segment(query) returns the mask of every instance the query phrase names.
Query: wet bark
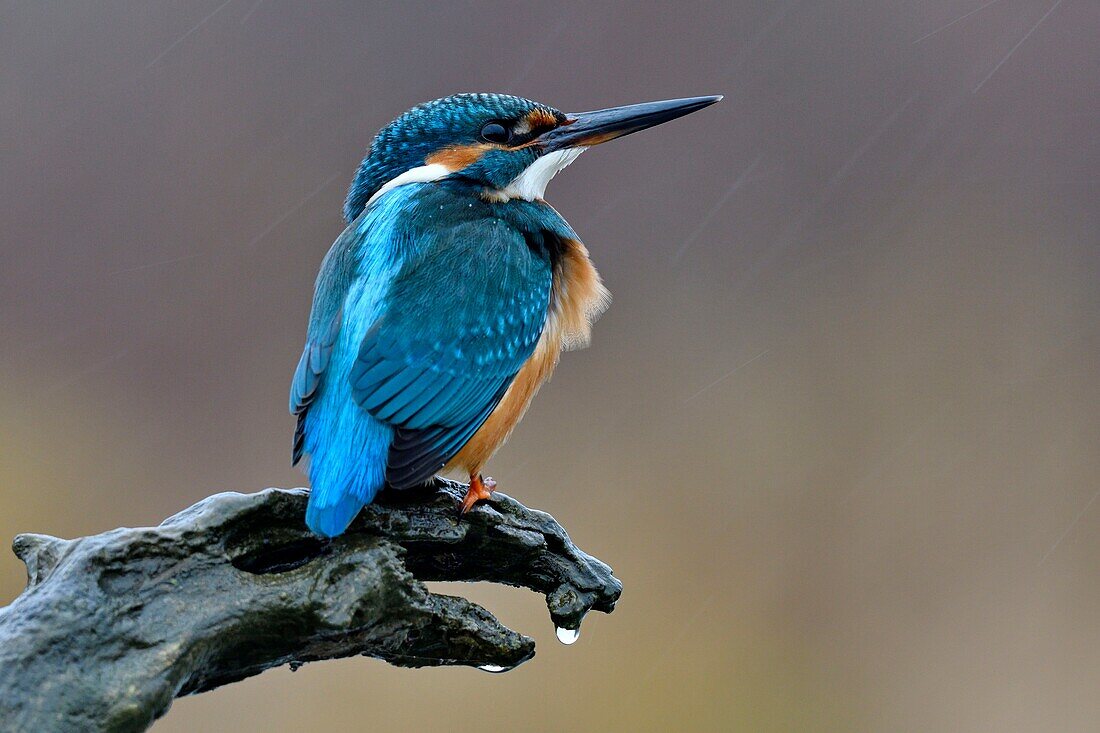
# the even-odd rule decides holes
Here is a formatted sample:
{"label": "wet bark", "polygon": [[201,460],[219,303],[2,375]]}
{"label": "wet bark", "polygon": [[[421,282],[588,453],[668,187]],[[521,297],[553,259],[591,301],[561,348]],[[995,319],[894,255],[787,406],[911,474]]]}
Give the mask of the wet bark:
{"label": "wet bark", "polygon": [[29,534],[18,535],[12,547],[28,568],[28,587],[12,604],[0,610],[0,729],[27,731],[142,731],[167,711],[174,697],[206,691],[277,667],[364,654],[404,667],[458,665],[507,670],[533,657],[534,641],[501,625],[488,611],[462,598],[429,593],[421,581],[487,581],[525,587],[545,595],[552,620],[559,628],[576,629],[589,609],[611,612],[622,588],[608,566],[578,549],[551,515],[529,509],[499,493],[460,519],[457,510],[465,486],[440,480],[422,490],[383,493],[341,537],[326,541],[308,533],[303,523],[307,491],[271,489],[252,494],[224,493],[211,496],[153,528],[124,528],[72,540]]}

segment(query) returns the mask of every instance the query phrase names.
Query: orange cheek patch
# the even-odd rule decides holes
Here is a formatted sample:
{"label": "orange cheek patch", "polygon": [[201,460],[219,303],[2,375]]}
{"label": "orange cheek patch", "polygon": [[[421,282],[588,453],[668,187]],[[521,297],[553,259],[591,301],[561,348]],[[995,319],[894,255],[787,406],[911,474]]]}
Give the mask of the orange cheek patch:
{"label": "orange cheek patch", "polygon": [[489,150],[490,146],[482,144],[446,147],[429,155],[425,158],[425,163],[429,165],[438,164],[442,165],[453,171],[459,171],[475,163]]}
{"label": "orange cheek patch", "polygon": [[526,115],[525,119],[531,130],[536,130],[546,127],[557,127],[558,121],[552,113],[544,109],[535,108]]}

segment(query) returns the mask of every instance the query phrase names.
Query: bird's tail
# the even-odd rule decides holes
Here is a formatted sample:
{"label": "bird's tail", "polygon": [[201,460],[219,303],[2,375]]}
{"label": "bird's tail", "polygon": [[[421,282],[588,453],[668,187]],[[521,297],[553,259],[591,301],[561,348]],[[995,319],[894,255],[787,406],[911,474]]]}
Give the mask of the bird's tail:
{"label": "bird's tail", "polygon": [[306,512],[306,524],[314,533],[328,537],[334,537],[344,532],[362,508],[371,502],[384,485],[388,447],[392,439],[392,430],[356,408],[350,419],[307,425],[306,451],[311,455],[307,471],[310,477],[311,489]]}
{"label": "bird's tail", "polygon": [[337,495],[333,501],[328,497],[324,497],[315,489],[311,493],[307,506],[306,515],[307,526],[316,534],[331,538],[339,535],[345,531],[352,521],[366,504],[361,498],[351,493],[342,493]]}

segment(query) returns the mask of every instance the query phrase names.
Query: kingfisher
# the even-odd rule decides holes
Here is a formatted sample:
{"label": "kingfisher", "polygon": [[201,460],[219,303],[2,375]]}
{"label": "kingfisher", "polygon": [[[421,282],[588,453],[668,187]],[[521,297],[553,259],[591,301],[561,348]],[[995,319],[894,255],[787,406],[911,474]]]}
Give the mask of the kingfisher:
{"label": "kingfisher", "polygon": [[606,307],[610,298],[577,233],[543,198],[548,182],[587,148],[695,112],[722,99],[716,95],[645,103],[572,114],[518,96],[469,92],[422,103],[399,116],[376,135],[351,184],[343,209],[347,226],[326,254],[317,277],[305,345],[292,380],[289,408],[297,420],[292,453],[295,465],[305,457],[311,488],[305,522],[318,536],[337,537],[385,485],[399,490],[427,483],[436,473],[461,470],[470,478],[461,513],[490,496],[496,484],[481,471],[523,416],[540,385],[549,378],[563,351],[586,346],[593,322]]}

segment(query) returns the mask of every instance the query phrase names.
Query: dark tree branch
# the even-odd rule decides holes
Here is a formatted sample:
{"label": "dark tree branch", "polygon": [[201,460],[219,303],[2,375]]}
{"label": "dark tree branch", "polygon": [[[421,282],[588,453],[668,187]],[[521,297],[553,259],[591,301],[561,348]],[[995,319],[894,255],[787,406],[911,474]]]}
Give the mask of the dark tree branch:
{"label": "dark tree branch", "polygon": [[499,493],[459,520],[457,508],[465,487],[442,481],[424,491],[383,493],[342,536],[328,542],[311,535],[302,524],[307,491],[271,489],[253,494],[224,493],[209,497],[154,528],[120,529],[71,541],[27,533],[16,538],[12,547],[28,568],[28,587],[10,606],[0,609],[0,729],[27,731],[141,731],[166,712],[174,697],[205,691],[283,665],[366,654],[405,667],[460,665],[509,669],[534,656],[534,641],[501,625],[488,611],[464,599],[428,593],[421,580],[486,581],[526,587],[546,595],[550,615],[558,627],[576,629],[589,609],[611,612],[622,588],[607,565],[577,549],[556,520]]}

